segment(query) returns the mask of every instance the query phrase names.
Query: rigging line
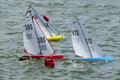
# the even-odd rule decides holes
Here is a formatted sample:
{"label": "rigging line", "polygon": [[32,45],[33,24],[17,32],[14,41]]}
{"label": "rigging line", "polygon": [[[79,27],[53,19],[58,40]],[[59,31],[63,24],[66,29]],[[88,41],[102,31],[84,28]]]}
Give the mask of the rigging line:
{"label": "rigging line", "polygon": [[[31,12],[30,14],[31,16],[33,25],[35,32],[37,39],[37,44],[38,42],[38,35],[37,35],[35,26],[33,20],[33,15],[32,17]],[[41,56],[42,55],[39,44],[38,45],[40,52]]]}
{"label": "rigging line", "polygon": [[[52,47],[49,42],[48,43],[52,49],[53,53],[55,53],[55,51]],[[40,29],[44,36],[46,35],[44,33],[41,29],[41,27]],[[36,20],[35,20],[39,27],[40,27],[40,26]],[[45,36],[45,38],[47,42],[47,38]]]}
{"label": "rigging line", "polygon": [[[53,36],[49,29],[47,27],[49,27],[48,23],[44,23],[43,22],[44,26],[48,26],[44,28],[48,29],[46,30],[51,34],[49,35]],[[47,24],[48,25],[46,25],[46,24]]]}
{"label": "rigging line", "polygon": [[80,28],[83,34],[83,36],[87,45],[88,48],[91,54],[91,57],[93,57],[92,53],[88,44],[84,33],[79,21],[80,20],[76,17],[74,18],[76,18]]}
{"label": "rigging line", "polygon": [[[35,9],[31,8],[35,11],[36,15],[38,15],[38,16],[40,20],[43,24],[45,26],[46,26],[45,22],[39,17],[44,15],[42,14],[43,15],[38,14],[38,13]],[[55,28],[55,30],[51,27],[49,25],[50,30],[51,30],[56,33],[59,34],[60,34],[59,30],[58,33]],[[47,28],[46,28],[50,34],[52,36],[53,36]],[[51,25],[52,26],[48,21],[47,24]],[[54,26],[53,25],[53,27],[54,27]]]}
{"label": "rigging line", "polygon": [[[43,15],[38,14],[38,12],[34,9],[33,9],[35,13],[38,17],[40,22],[42,22],[43,25],[46,26],[45,22],[43,22],[43,20],[39,17]],[[51,36],[53,36],[47,28],[45,27],[48,31]]]}
{"label": "rigging line", "polygon": [[42,21],[42,23],[45,27],[47,31],[48,31],[51,36],[53,36],[46,26],[46,22],[45,24],[40,17],[40,15],[38,15],[38,18],[40,19],[38,19],[41,23]]}
{"label": "rigging line", "polygon": [[53,26],[49,28],[55,33],[59,35],[60,35],[60,31],[59,31],[55,28],[56,26],[49,23],[50,26]]}
{"label": "rigging line", "polygon": [[[55,51],[52,47],[49,42],[48,43],[52,49],[53,51],[54,54],[55,52]],[[37,21],[36,21],[39,27],[41,26],[39,25]],[[45,36],[43,31],[41,30],[44,36]],[[47,40],[46,36],[45,39]],[[40,29],[41,29],[42,28],[40,28]]]}
{"label": "rigging line", "polygon": [[[47,30],[51,36],[53,36],[49,30],[46,26],[48,26],[49,27],[48,23],[43,22],[41,18],[38,16],[39,17],[39,21],[41,21]],[[47,24],[48,25],[46,25],[46,24]]]}

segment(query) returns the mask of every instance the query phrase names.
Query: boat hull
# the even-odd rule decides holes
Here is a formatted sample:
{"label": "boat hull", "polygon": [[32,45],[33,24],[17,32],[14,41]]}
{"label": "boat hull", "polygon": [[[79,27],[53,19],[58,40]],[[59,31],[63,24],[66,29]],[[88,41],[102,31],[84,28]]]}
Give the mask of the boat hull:
{"label": "boat hull", "polygon": [[61,54],[57,54],[47,55],[33,55],[26,53],[24,53],[22,57],[19,58],[20,62],[21,61],[31,60],[31,58],[36,59],[44,59],[44,65],[50,68],[54,68],[55,66],[55,60],[63,60],[64,58],[65,57]]}
{"label": "boat hull", "polygon": [[109,56],[104,56],[106,57],[101,57],[89,58],[82,58],[79,60],[88,61],[106,61],[113,60],[113,57]]}
{"label": "boat hull", "polygon": [[54,59],[60,59],[60,60],[64,59],[64,56],[60,54],[61,55],[52,55],[48,56],[42,55],[30,55],[32,56],[25,55],[22,57],[29,57],[37,59],[49,57],[52,57]]}
{"label": "boat hull", "polygon": [[45,55],[32,55],[28,53],[23,53],[23,56],[20,58],[24,57],[22,58],[28,59],[32,58],[37,59],[43,59],[41,58],[45,59],[47,57],[51,57],[53,59],[60,60],[64,59],[64,56],[61,54],[57,54]]}

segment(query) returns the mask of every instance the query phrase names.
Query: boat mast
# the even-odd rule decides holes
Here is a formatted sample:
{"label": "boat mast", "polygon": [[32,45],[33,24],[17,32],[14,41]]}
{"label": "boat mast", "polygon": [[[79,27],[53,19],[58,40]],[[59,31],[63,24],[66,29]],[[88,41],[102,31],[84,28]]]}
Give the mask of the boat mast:
{"label": "boat mast", "polygon": [[93,58],[92,53],[88,44],[84,33],[79,21],[79,20],[76,15],[75,17],[81,30],[86,43],[90,53],[91,53],[91,58],[92,56]]}
{"label": "boat mast", "polygon": [[[38,16],[39,20],[43,23],[44,26],[49,26],[47,22],[47,25],[44,23],[40,17],[41,16],[43,15],[37,14],[38,12],[34,9],[32,8],[37,16]],[[45,27],[48,31],[51,36],[53,36],[47,28]]]}
{"label": "boat mast", "polygon": [[[32,20],[33,25],[35,32],[37,39],[37,44],[38,42],[38,36],[36,32],[36,30],[33,20],[33,16],[31,15],[31,11],[30,13]],[[39,44],[38,45],[40,52],[41,56],[42,55]]]}
{"label": "boat mast", "polygon": [[[52,47],[49,42],[48,43],[52,49],[53,51],[54,54],[55,52],[55,51]],[[44,36],[46,35],[44,33],[41,29],[41,27],[40,29]],[[45,39],[47,40],[46,36]],[[37,23],[38,25],[38,22]],[[40,26],[39,25],[39,27],[40,27]]]}

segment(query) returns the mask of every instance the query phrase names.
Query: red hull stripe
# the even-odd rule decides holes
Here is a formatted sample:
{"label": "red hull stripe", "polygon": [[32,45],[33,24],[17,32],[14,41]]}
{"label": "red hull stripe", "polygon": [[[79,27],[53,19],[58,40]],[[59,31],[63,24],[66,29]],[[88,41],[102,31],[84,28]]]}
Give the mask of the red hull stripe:
{"label": "red hull stripe", "polygon": [[38,59],[42,58],[51,57],[54,59],[64,59],[64,56],[62,55],[52,55],[48,56],[40,55],[33,56],[35,55],[31,56],[26,55],[23,57],[30,57]]}

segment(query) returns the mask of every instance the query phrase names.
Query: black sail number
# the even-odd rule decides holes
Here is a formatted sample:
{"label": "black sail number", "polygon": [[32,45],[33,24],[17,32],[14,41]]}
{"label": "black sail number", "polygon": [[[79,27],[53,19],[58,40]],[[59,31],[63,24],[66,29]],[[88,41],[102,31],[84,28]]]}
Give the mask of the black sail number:
{"label": "black sail number", "polygon": [[33,28],[32,24],[26,24],[25,27],[26,32],[28,30],[33,30]]}
{"label": "black sail number", "polygon": [[38,37],[38,42],[40,50],[40,51],[45,50],[47,50],[45,42],[46,42],[45,39],[45,37]]}
{"label": "black sail number", "polygon": [[38,43],[45,43],[45,37],[38,37]]}
{"label": "black sail number", "polygon": [[79,30],[72,30],[72,35],[77,35],[78,37],[79,34]]}
{"label": "black sail number", "polygon": [[41,44],[43,45],[39,45],[40,51],[45,50],[47,50],[46,45],[47,44]]}
{"label": "black sail number", "polygon": [[87,38],[86,41],[88,44],[92,44],[92,38]]}

